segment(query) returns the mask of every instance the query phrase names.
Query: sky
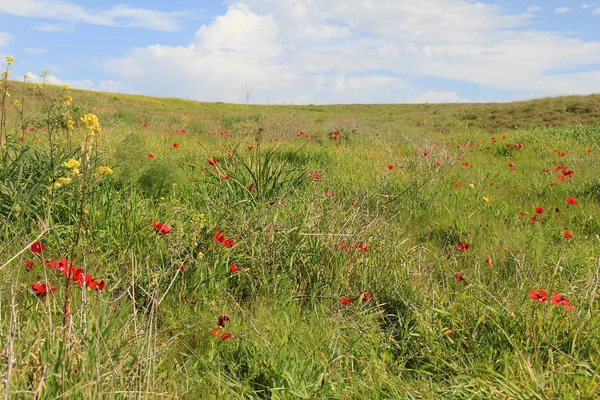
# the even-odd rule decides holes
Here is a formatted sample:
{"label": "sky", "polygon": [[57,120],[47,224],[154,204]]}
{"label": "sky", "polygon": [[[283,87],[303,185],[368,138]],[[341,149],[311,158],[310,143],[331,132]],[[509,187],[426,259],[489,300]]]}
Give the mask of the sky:
{"label": "sky", "polygon": [[0,0],[0,57],[11,56],[16,58],[12,78],[39,81],[42,70],[50,73],[49,82],[85,89],[197,100],[241,103],[270,104],[413,103],[512,101],[559,95],[600,93],[600,3],[565,0],[506,0],[502,1],[440,0],[243,0],[239,1],[187,0]]}

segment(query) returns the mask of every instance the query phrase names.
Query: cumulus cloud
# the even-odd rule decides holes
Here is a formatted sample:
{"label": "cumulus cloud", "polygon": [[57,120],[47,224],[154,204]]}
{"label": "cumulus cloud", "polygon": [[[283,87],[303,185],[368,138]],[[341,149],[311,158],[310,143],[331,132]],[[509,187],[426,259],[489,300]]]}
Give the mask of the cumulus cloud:
{"label": "cumulus cloud", "polygon": [[594,6],[597,3],[583,3],[585,4],[581,4],[580,8],[585,10]]}
{"label": "cumulus cloud", "polygon": [[500,6],[464,0],[378,0],[333,0],[318,2],[307,0],[246,0],[242,3],[231,3],[226,13],[198,29],[193,39],[178,46],[156,45],[134,49],[122,57],[106,60],[104,67],[127,82],[127,87],[142,90],[147,94],[173,96],[212,101],[243,102],[243,84],[253,88],[252,102],[265,102],[321,103],[445,101],[452,102],[461,100],[461,94],[454,89],[424,92],[410,85],[414,78],[442,78],[446,82],[465,82],[507,93],[503,98],[518,98],[520,93],[547,95],[567,93],[581,94],[600,91],[600,67],[600,42],[586,41],[580,36],[531,28],[533,13],[509,14]]}
{"label": "cumulus cloud", "polygon": [[[123,5],[117,5],[107,10],[89,10],[77,4],[61,0],[0,0],[0,12],[23,17],[51,19],[68,21],[72,23],[80,22],[98,25],[132,27],[136,27],[166,31],[173,31],[181,29],[181,20],[188,13],[180,12],[165,12],[131,7]],[[52,25],[38,25],[38,30],[52,31]]]}
{"label": "cumulus cloud", "polygon": [[51,32],[72,33],[75,28],[75,24],[58,24],[44,23],[40,23],[33,26],[33,29],[36,30],[46,32]]}
{"label": "cumulus cloud", "polygon": [[530,6],[527,8],[527,12],[536,12],[541,10],[543,8],[537,5],[533,5],[535,6]]}
{"label": "cumulus cloud", "polygon": [[40,48],[25,48],[24,51],[31,54],[43,54],[48,52],[44,49]]}
{"label": "cumulus cloud", "polygon": [[563,14],[571,12],[571,8],[567,7],[558,7],[560,8],[556,8],[554,11],[555,14]]}

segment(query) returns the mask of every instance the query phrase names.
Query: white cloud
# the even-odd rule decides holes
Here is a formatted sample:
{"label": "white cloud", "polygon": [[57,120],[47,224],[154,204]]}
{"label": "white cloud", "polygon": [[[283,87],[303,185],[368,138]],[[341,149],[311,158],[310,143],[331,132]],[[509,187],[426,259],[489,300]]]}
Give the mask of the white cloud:
{"label": "white cloud", "polygon": [[0,32],[0,47],[3,46],[7,46],[13,40],[13,36],[11,34],[5,33]]}
{"label": "white cloud", "polygon": [[580,8],[585,10],[594,6],[597,3],[583,3],[585,4],[581,4]]}
{"label": "white cloud", "polygon": [[568,13],[572,11],[571,8],[567,7],[559,7],[554,10],[554,14],[561,14]]}
{"label": "white cloud", "polygon": [[598,15],[600,15],[600,7],[598,8],[593,11],[593,14]]}
{"label": "white cloud", "polygon": [[181,19],[188,13],[180,12],[166,12],[135,8],[123,5],[117,5],[107,10],[88,10],[81,6],[67,1],[59,0],[0,0],[0,11],[13,15],[24,17],[63,20],[73,23],[79,22],[100,25],[112,26],[135,27],[166,31],[173,31],[181,29]]}
{"label": "white cloud", "polygon": [[[373,1],[357,0],[245,0],[245,4],[231,4],[226,13],[198,30],[193,40],[180,46],[157,45],[134,49],[121,58],[107,60],[104,67],[127,81],[127,87],[149,94],[215,101],[243,101],[242,85],[246,82],[254,90],[250,101],[261,103],[268,97],[272,102],[316,103],[387,102],[444,102],[465,101],[455,88],[422,93],[409,84],[413,77],[439,78],[459,84],[468,83],[501,91],[504,98],[516,98],[521,93],[542,96],[564,93],[582,94],[600,91],[600,79],[594,79],[600,72],[600,42],[587,42],[580,36],[526,27],[532,22],[533,14],[508,14],[501,7],[468,0],[384,0]],[[592,70],[586,73],[568,72],[579,69]]]}
{"label": "white cloud", "polygon": [[40,23],[33,26],[34,31],[35,30],[47,32],[53,32],[72,33],[75,28],[75,24],[58,24],[44,23]]}
{"label": "white cloud", "polygon": [[533,5],[535,6],[531,6],[527,7],[527,12],[536,12],[542,10],[542,7],[541,7],[537,5]]}
{"label": "white cloud", "polygon": [[24,51],[31,54],[43,54],[48,52],[44,49],[40,48],[25,48]]}

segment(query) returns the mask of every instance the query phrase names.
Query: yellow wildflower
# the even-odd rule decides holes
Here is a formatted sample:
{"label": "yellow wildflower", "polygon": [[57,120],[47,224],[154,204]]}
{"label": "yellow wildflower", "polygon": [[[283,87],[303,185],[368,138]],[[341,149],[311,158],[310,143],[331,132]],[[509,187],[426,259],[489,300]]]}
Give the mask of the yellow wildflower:
{"label": "yellow wildflower", "polygon": [[71,118],[73,117],[69,117],[66,124],[68,130],[73,130],[75,124],[73,119]]}
{"label": "yellow wildflower", "polygon": [[66,84],[61,85],[62,89],[66,91],[71,89],[70,88],[67,84]]}
{"label": "yellow wildflower", "polygon": [[10,73],[7,71],[3,71],[1,75],[2,79],[4,80],[8,79],[9,76],[10,78]]}
{"label": "yellow wildflower", "polygon": [[204,256],[205,255],[201,252],[198,252],[197,257],[198,259],[202,259]]}
{"label": "yellow wildflower", "polygon": [[63,167],[66,168],[71,169],[75,169],[79,168],[81,164],[79,161],[72,158],[62,164]]}
{"label": "yellow wildflower", "polygon": [[97,116],[93,114],[85,114],[81,119],[81,120],[92,135],[96,133],[100,133],[101,132],[101,128],[99,122],[99,120]]}
{"label": "yellow wildflower", "polygon": [[54,184],[54,188],[57,189],[61,187],[70,183],[71,183],[71,178],[67,177],[61,177],[57,179],[57,180]]}
{"label": "yellow wildflower", "polygon": [[108,175],[113,173],[113,171],[110,167],[106,166],[101,166],[97,168],[97,170],[96,174],[101,176]]}
{"label": "yellow wildflower", "polygon": [[489,202],[489,198],[488,198],[484,196],[483,197],[483,201],[485,202]]}
{"label": "yellow wildflower", "polygon": [[474,189],[475,188],[474,183],[473,185],[472,183],[468,185],[471,189]]}
{"label": "yellow wildflower", "polygon": [[6,61],[10,67],[11,66],[14,64],[14,58],[10,56],[8,56],[6,57]]}
{"label": "yellow wildflower", "polygon": [[64,102],[65,100],[65,105],[68,106],[71,104],[73,99],[72,96],[68,95],[66,97],[65,95]]}

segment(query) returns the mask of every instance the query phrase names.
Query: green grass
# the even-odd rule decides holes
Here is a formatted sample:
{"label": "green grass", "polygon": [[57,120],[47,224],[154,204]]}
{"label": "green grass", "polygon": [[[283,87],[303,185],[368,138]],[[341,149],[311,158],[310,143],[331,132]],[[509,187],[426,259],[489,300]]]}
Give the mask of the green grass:
{"label": "green grass", "polygon": [[[114,174],[76,179],[51,193],[52,180],[69,175],[62,163],[70,158],[82,160],[81,145],[86,133],[80,122],[70,135],[61,129],[61,114],[49,119],[40,96],[32,87],[11,83],[12,99],[25,92],[25,126],[37,128],[22,136],[19,115],[9,108],[8,142],[2,149],[0,164],[0,373],[9,398],[155,398],[504,399],[597,399],[600,395],[600,218],[600,100],[599,96],[556,98],[506,104],[427,105],[246,106],[74,91],[70,115],[97,114],[103,129],[89,162],[91,170],[107,164]],[[73,263],[107,284],[103,291],[85,290],[73,283],[72,322],[67,335],[63,323],[64,277],[41,261],[73,256]],[[570,300],[574,309],[528,298],[531,288],[559,293]],[[50,296],[36,297],[30,285],[38,280],[58,287]],[[40,235],[45,251],[34,256],[26,246]],[[172,232],[161,238],[153,228],[154,220],[170,225]],[[217,230],[236,243],[231,249],[213,241]],[[558,166],[568,166],[573,176],[560,181]],[[537,206],[546,209],[535,224],[528,222]],[[225,328],[216,326],[221,313],[231,317]],[[54,154],[49,154],[48,131],[53,131]],[[81,242],[73,246],[81,217]],[[472,246],[465,252],[456,249],[460,241]],[[24,260],[34,261],[36,267],[26,272]],[[569,195],[579,202],[574,206],[565,202]],[[218,338],[224,331],[233,335],[225,341]],[[340,131],[338,140],[329,139],[335,129]],[[56,89],[47,87],[47,103]],[[212,156],[219,161],[213,167],[206,161]],[[347,306],[340,305],[341,298],[354,300]],[[365,302],[361,291],[373,296]],[[303,130],[311,139],[296,136]]]}

